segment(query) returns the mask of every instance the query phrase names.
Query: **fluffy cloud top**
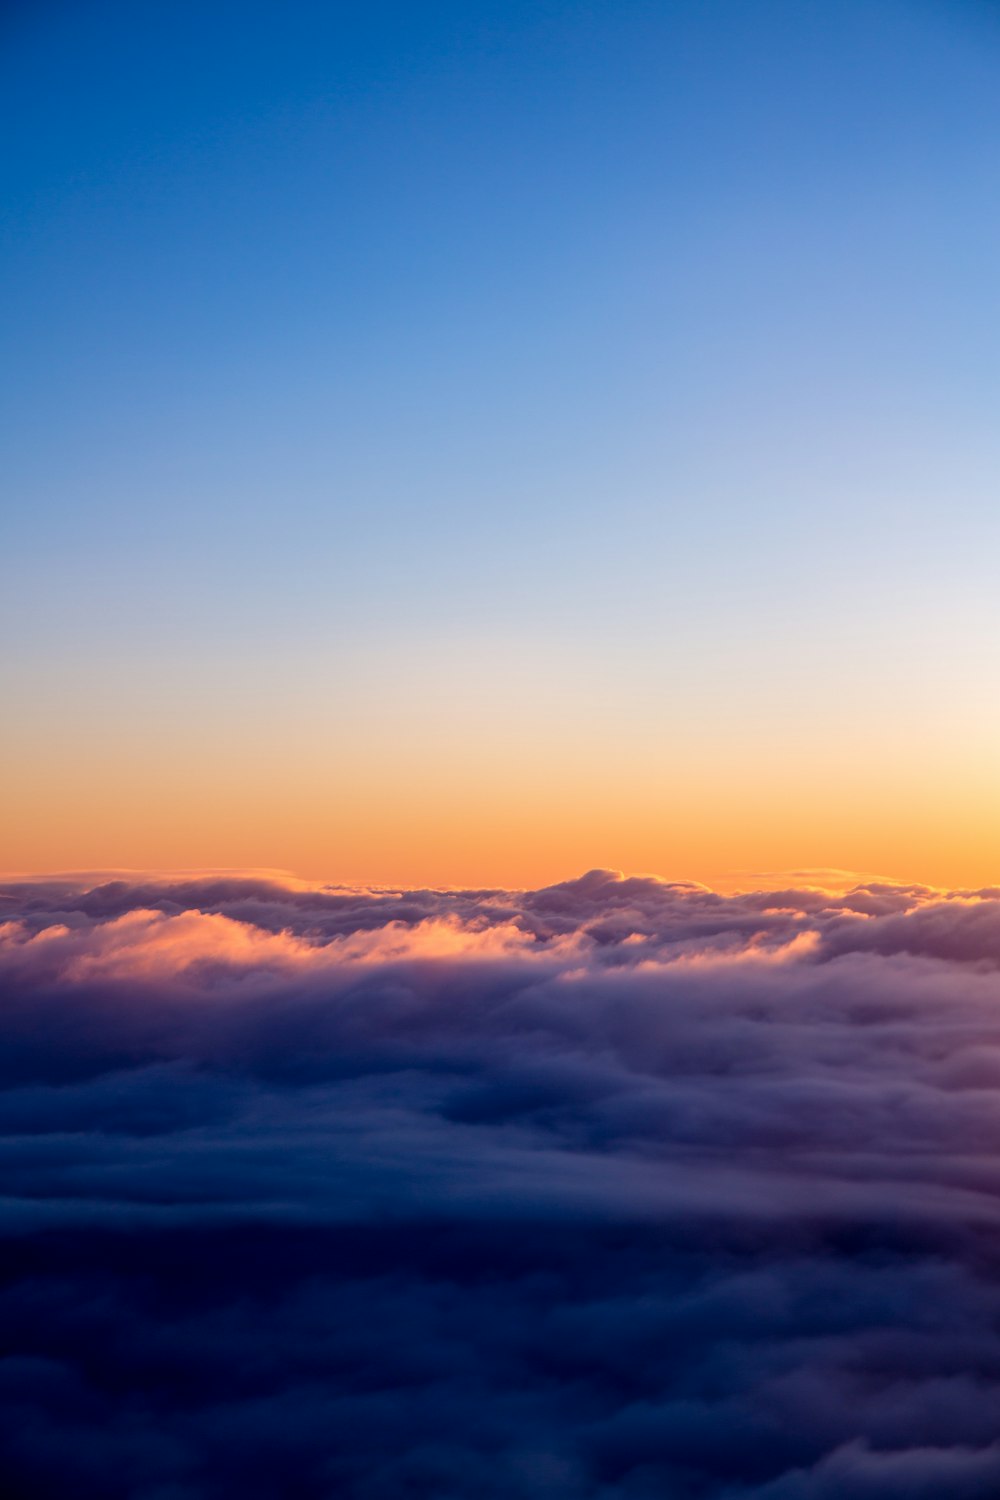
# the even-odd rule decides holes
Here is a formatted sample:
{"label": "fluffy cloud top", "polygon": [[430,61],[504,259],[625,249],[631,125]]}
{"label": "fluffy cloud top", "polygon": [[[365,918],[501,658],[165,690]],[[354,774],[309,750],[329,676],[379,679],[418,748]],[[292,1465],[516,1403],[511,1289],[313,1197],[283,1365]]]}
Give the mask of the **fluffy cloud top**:
{"label": "fluffy cloud top", "polygon": [[578,1500],[984,1500],[1000,1492],[1000,894],[867,883],[835,894],[808,886],[738,895],[600,871],[538,892],[347,890],[260,878],[6,884],[0,891],[0,1144],[4,1166],[0,1475],[4,1495],[112,1500],[212,1500],[262,1496],[371,1500]]}

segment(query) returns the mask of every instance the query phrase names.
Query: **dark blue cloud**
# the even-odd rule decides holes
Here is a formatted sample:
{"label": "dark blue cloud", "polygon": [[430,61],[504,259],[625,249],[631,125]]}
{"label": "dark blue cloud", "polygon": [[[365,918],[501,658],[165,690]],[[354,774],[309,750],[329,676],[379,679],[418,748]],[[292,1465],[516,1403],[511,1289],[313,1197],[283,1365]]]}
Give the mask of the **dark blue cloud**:
{"label": "dark blue cloud", "polygon": [[953,895],[873,883],[836,895],[806,887],[736,896],[598,871],[550,890],[457,892],[314,889],[263,878],[9,885],[0,892],[0,1152],[4,1189],[0,1243],[0,1471],[5,1496],[107,1500],[227,1500],[231,1496],[640,1500],[857,1500],[925,1497],[983,1500],[1000,1492],[996,1415],[1000,1391],[1000,907],[994,891]]}

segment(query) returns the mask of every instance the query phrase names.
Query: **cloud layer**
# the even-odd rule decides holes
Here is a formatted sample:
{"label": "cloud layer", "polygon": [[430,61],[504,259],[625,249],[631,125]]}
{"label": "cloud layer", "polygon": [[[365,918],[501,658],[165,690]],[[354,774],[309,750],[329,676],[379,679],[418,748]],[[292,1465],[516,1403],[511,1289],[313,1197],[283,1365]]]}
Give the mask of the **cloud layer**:
{"label": "cloud layer", "polygon": [[986,1500],[1000,1485],[1000,890],[949,893],[871,882],[836,894],[807,886],[737,895],[600,871],[542,891],[364,891],[255,878],[6,884],[0,891],[0,1144],[4,1166],[0,1468],[5,1496],[207,1500],[262,1496],[371,1500],[652,1500]]}

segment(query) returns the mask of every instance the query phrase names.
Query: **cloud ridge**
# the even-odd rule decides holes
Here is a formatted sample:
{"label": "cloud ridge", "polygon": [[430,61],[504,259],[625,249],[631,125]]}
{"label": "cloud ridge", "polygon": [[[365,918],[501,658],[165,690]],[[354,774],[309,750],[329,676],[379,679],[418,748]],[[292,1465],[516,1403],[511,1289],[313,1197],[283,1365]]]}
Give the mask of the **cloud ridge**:
{"label": "cloud ridge", "polygon": [[995,1496],[1000,1488],[1000,889],[950,892],[872,880],[830,888],[800,882],[736,894],[601,870],[537,891],[398,890],[319,886],[264,875],[12,881],[0,886],[0,1150],[3,1154],[0,1471],[6,1495],[169,1500],[284,1494],[307,1497],[577,1497],[581,1500],[803,1500]]}

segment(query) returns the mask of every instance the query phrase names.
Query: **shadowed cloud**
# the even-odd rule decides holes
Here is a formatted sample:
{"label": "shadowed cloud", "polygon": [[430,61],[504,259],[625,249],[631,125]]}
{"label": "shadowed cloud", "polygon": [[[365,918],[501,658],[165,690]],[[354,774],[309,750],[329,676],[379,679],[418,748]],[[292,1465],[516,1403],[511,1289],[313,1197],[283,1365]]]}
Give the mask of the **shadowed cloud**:
{"label": "shadowed cloud", "polygon": [[807,1500],[996,1495],[1000,1480],[995,1414],[1000,1393],[1000,902],[995,891],[950,893],[873,881],[835,893],[808,886],[735,894],[598,871],[532,892],[359,890],[249,877],[7,883],[0,894],[0,1147],[4,1165],[2,1466],[5,1494],[184,1500],[234,1496],[584,1497],[588,1500]]}

